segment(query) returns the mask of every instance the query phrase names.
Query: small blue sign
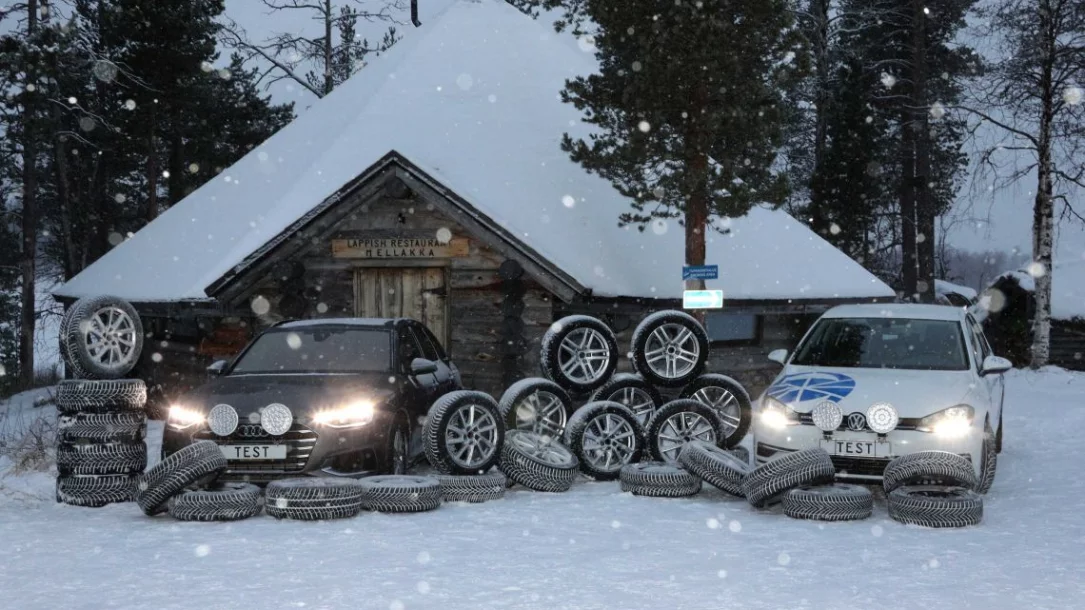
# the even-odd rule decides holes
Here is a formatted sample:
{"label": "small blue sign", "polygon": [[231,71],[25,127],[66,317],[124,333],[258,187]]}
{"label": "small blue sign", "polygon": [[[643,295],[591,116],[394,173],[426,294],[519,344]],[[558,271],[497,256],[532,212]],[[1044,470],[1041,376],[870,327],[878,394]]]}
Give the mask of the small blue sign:
{"label": "small blue sign", "polygon": [[711,280],[718,279],[718,265],[702,265],[700,266],[683,266],[682,280]]}
{"label": "small blue sign", "polygon": [[723,307],[724,294],[722,290],[687,290],[683,292],[683,309],[719,309]]}

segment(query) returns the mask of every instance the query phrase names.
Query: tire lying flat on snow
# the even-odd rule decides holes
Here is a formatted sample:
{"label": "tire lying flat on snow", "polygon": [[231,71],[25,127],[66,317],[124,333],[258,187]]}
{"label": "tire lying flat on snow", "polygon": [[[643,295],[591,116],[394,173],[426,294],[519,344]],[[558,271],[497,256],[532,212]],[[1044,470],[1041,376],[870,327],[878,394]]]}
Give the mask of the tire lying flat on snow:
{"label": "tire lying flat on snow", "polygon": [[698,440],[718,445],[725,436],[726,427],[723,420],[715,409],[692,399],[679,399],[670,402],[659,408],[649,421],[645,428],[648,450],[654,460],[676,464],[682,448],[686,443]]}
{"label": "tire lying flat on snow", "polygon": [[80,299],[69,310],[61,330],[61,351],[76,377],[88,379],[119,379],[129,373],[138,362],[143,346],[144,335],[140,317],[130,303],[118,297],[107,295]]}
{"label": "tire lying flat on snow", "polygon": [[361,507],[366,510],[389,513],[410,513],[434,510],[440,506],[442,497],[440,483],[436,478],[404,475],[386,475],[363,478],[359,482],[362,488]]}
{"label": "tire lying flat on snow", "polygon": [[198,441],[168,456],[138,478],[136,486],[135,499],[146,515],[159,514],[167,510],[166,504],[169,498],[179,493],[187,487],[198,482],[211,481],[227,469],[227,461],[218,445],[210,441]]}
{"label": "tire lying flat on snow", "polygon": [[710,443],[702,441],[693,441],[685,445],[679,455],[679,464],[687,471],[720,490],[739,497],[744,497],[743,482],[750,469],[748,464],[730,452]]}
{"label": "tire lying flat on snow", "polygon": [[141,412],[129,412],[125,413],[61,415],[58,420],[58,442],[138,443],[144,441],[146,430],[146,416]]}
{"label": "tire lying flat on snow", "polygon": [[639,375],[631,373],[617,373],[608,381],[594,392],[590,398],[590,402],[606,401],[617,402],[629,408],[637,417],[641,424],[645,425],[652,415],[664,402],[659,390]]}
{"label": "tire lying flat on snow", "polygon": [[785,514],[790,517],[823,521],[840,521],[864,519],[872,515],[873,507],[873,495],[868,488],[859,485],[845,484],[802,487],[790,490],[783,496],[782,507]]}
{"label": "tire lying flat on snow", "polygon": [[56,485],[56,496],[57,502],[78,506],[89,507],[100,507],[113,503],[128,502],[132,501],[135,488],[135,481],[133,477],[122,475],[109,475],[105,476],[91,475],[59,476]]}
{"label": "tire lying flat on snow", "polygon": [[508,431],[501,454],[500,468],[509,480],[536,491],[549,492],[565,492],[570,488],[578,473],[578,460],[571,451],[555,439],[524,431]]}
{"label": "tire lying flat on snow", "polygon": [[504,474],[498,471],[477,475],[451,475],[439,474],[435,476],[440,485],[442,498],[447,502],[460,502],[479,503],[503,498],[506,490],[508,481]]}
{"label": "tire lying flat on snow", "polygon": [[976,489],[977,481],[972,464],[962,456],[947,451],[921,451],[896,458],[889,463],[883,473],[883,488],[887,494],[899,487],[907,485],[929,484]]}
{"label": "tire lying flat on snow", "polygon": [[686,385],[702,373],[708,356],[709,344],[707,333],[696,319],[682,311],[668,310],[654,313],[644,318],[633,332],[631,343],[631,361],[635,371],[651,383],[659,386],[676,388]]}
{"label": "tire lying flat on snow", "polygon": [[326,520],[355,517],[361,509],[363,489],[359,481],[352,479],[321,477],[303,477],[277,480],[269,483],[265,489],[265,499],[264,510],[269,516],[279,519],[308,520]]}
{"label": "tire lying flat on snow", "polygon": [[573,408],[573,403],[567,392],[555,382],[541,378],[526,378],[513,383],[503,394],[498,404],[508,430],[519,429],[554,436],[561,436]]}
{"label": "tire lying flat on snow", "polygon": [[582,393],[591,392],[606,383],[617,367],[619,356],[617,343],[613,332],[604,322],[589,316],[576,315],[565,317],[553,323],[541,341],[540,364],[543,375],[571,392]]}
{"label": "tire lying flat on snow", "polygon": [[774,459],[757,467],[748,474],[742,486],[748,502],[755,507],[762,507],[779,501],[789,490],[799,487],[833,483],[835,471],[828,453],[820,449],[809,449],[788,454]]}
{"label": "tire lying flat on snow", "polygon": [[643,462],[624,466],[620,474],[621,488],[623,492],[629,492],[635,495],[653,497],[687,497],[697,494],[701,489],[702,485],[701,480],[692,474],[674,465],[661,462]]}
{"label": "tire lying flat on snow", "polygon": [[680,397],[699,401],[717,410],[725,423],[725,435],[720,444],[724,448],[733,448],[745,437],[750,427],[752,415],[750,396],[737,380],[721,374],[706,374],[698,377],[682,390]]}
{"label": "tire lying flat on snow", "polygon": [[232,521],[244,519],[254,516],[260,512],[263,502],[262,494],[260,488],[254,485],[236,482],[228,482],[206,489],[188,490],[170,498],[168,502],[168,513],[176,519],[184,521]]}
{"label": "tire lying flat on snow", "polygon": [[439,473],[464,475],[484,473],[498,463],[505,438],[505,423],[497,403],[488,394],[474,391],[454,391],[439,398],[430,409],[423,428],[424,451],[429,462]]}
{"label": "tire lying flat on snow", "polygon": [[602,401],[588,403],[576,411],[570,419],[562,441],[575,455],[583,473],[597,480],[613,480],[619,477],[621,468],[626,464],[639,462],[645,449],[644,430],[636,416],[628,407],[616,402]]}
{"label": "tire lying flat on snow", "polygon": [[64,380],[58,383],[55,399],[59,415],[75,415],[81,413],[95,413],[100,414],[139,411],[144,409],[147,398],[147,389],[144,381],[139,379],[94,380]]}
{"label": "tire lying flat on snow", "polygon": [[77,475],[128,475],[141,473],[146,468],[147,458],[146,444],[142,441],[136,443],[80,443],[60,442],[57,447],[57,469],[60,476]]}
{"label": "tire lying flat on snow", "polygon": [[903,486],[895,489],[887,495],[889,516],[898,522],[936,528],[963,527],[980,523],[983,515],[983,498],[972,490],[960,487],[926,485],[924,486]]}

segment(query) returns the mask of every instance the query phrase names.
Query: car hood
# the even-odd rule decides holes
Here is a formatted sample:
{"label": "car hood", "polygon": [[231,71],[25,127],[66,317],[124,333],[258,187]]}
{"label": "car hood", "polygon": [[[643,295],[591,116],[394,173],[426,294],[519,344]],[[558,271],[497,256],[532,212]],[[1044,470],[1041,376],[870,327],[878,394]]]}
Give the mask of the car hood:
{"label": "car hood", "polygon": [[217,378],[186,394],[180,401],[184,406],[205,412],[218,404],[230,404],[242,418],[272,403],[280,403],[290,408],[296,419],[323,409],[332,408],[359,400],[370,400],[377,404],[386,401],[395,394],[402,380],[387,373],[367,373],[363,374],[349,374],[233,375]]}
{"label": "car hood", "polygon": [[788,365],[764,393],[789,405],[798,412],[810,412],[819,402],[826,401],[838,404],[844,413],[865,412],[870,405],[879,402],[887,402],[895,407],[900,417],[909,418],[924,417],[945,408],[961,404],[973,404],[976,389],[973,374],[969,371],[943,371],[814,367]]}

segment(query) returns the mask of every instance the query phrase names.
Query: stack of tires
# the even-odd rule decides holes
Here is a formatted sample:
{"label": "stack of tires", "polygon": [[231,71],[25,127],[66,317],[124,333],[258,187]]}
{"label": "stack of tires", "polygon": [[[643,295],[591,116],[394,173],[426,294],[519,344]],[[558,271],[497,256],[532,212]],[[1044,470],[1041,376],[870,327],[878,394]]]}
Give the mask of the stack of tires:
{"label": "stack of tires", "polygon": [[983,517],[983,500],[981,494],[986,492],[993,477],[993,466],[989,460],[984,463],[990,466],[991,476],[985,476],[978,481],[970,461],[956,454],[942,451],[924,451],[895,458],[887,467],[883,476],[883,487],[886,493],[890,517],[899,522],[937,528],[962,527],[978,524]]}
{"label": "stack of tires", "polygon": [[103,296],[78,300],[66,313],[60,327],[61,355],[72,378],[62,381],[55,392],[58,417],[56,498],[58,502],[79,506],[98,507],[132,500],[135,478],[145,469],[147,460],[145,411],[147,388],[141,379],[124,379],[138,361],[143,343],[143,332],[139,316],[129,303],[116,297]]}

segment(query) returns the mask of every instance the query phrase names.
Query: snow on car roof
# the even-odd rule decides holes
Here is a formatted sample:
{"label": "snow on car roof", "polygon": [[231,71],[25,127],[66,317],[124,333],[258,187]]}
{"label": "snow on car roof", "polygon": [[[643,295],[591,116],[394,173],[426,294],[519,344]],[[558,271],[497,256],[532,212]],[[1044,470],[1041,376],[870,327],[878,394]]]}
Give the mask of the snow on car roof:
{"label": "snow on car roof", "polygon": [[924,304],[906,304],[861,304],[836,306],[828,310],[823,316],[829,318],[858,318],[889,317],[911,319],[960,321],[966,313],[963,308],[952,306]]}
{"label": "snow on car roof", "polygon": [[284,322],[273,327],[273,330],[278,329],[287,329],[317,327],[338,326],[381,327],[386,327],[394,324],[397,319],[387,318],[323,318],[325,319],[303,320]]}
{"label": "snow on car roof", "polygon": [[945,280],[937,279],[935,281],[936,293],[941,295],[955,293],[968,299],[973,300],[977,298],[978,292],[973,288],[957,284]]}
{"label": "snow on car roof", "polygon": [[[264,143],[53,292],[61,297],[108,293],[136,301],[170,301],[209,298],[205,289],[389,152],[396,151],[599,296],[680,298],[683,290],[684,230],[676,221],[659,222],[644,231],[618,227],[618,218],[631,204],[609,182],[582,169],[559,147],[563,133],[585,138],[590,128],[571,104],[562,103],[559,96],[567,79],[597,71],[593,48],[578,48],[543,20],[535,21],[500,0],[455,1],[437,16],[423,18],[421,26]],[[894,298],[892,289],[784,211],[756,208],[743,218],[714,220],[718,229],[707,236],[707,263],[719,265],[719,279],[707,281],[707,288],[724,290],[727,299]]]}

